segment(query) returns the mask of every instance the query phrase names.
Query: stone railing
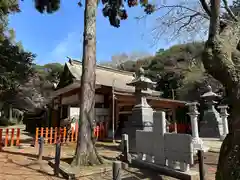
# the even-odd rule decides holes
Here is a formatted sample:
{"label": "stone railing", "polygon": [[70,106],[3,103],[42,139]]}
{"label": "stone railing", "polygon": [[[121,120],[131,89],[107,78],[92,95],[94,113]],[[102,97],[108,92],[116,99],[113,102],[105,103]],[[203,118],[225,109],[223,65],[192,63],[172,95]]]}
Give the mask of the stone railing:
{"label": "stone railing", "polygon": [[187,134],[182,134],[170,133],[166,132],[166,123],[165,112],[159,111],[161,112],[155,112],[154,115],[153,131],[149,131],[139,130],[136,131],[136,150],[138,154],[138,159],[159,165],[166,166],[170,168],[177,169],[185,172],[189,170],[190,164],[193,164],[193,149],[192,136]]}

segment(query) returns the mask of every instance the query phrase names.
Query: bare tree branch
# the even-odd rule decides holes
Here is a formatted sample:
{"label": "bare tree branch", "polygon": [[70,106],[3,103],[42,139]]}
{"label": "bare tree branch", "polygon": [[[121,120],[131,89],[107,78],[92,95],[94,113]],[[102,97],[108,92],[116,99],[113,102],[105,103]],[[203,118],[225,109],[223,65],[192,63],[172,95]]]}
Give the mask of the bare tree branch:
{"label": "bare tree branch", "polygon": [[[186,4],[186,6],[182,5],[161,6],[161,8],[165,8],[164,12],[166,12],[163,16],[161,13],[157,19],[156,17],[156,22],[153,29],[152,29],[151,33],[153,37],[153,45],[157,44],[160,39],[162,40],[162,37],[165,36],[167,41],[170,42],[183,37],[183,41],[186,42],[190,40],[197,39],[203,39],[204,35],[202,38],[201,36],[206,33],[207,26],[206,23],[209,22],[209,16],[205,13],[204,12],[200,5],[195,0],[194,6],[189,5],[189,3]],[[168,10],[167,12],[165,11]],[[187,34],[187,39],[186,37]]]}
{"label": "bare tree branch", "polygon": [[[154,16],[141,15],[135,18],[138,20],[142,20],[146,18],[150,19],[154,17],[153,27],[150,27],[151,35],[151,40],[150,40],[152,47],[159,43],[159,40],[166,40],[168,44],[173,41],[176,43],[186,43],[190,41],[198,40],[202,40],[206,39],[206,36],[208,31],[210,16],[209,17],[210,12],[209,5],[204,1],[208,10],[204,9],[198,0],[183,0],[177,3],[169,4],[165,4],[155,5],[158,7],[155,12]],[[152,22],[149,19],[148,22]]]}
{"label": "bare tree branch", "polygon": [[211,15],[211,11],[206,1],[207,0],[199,0],[202,6],[202,7],[208,15],[210,18],[212,14]]}
{"label": "bare tree branch", "polygon": [[[170,10],[180,8],[180,9],[184,9],[191,12],[196,13],[199,15],[203,16],[204,18],[209,19],[208,15],[207,15],[204,13],[202,13],[194,9],[181,5],[161,5],[154,11],[158,11],[164,9],[172,9]],[[139,20],[144,18],[148,16],[149,15],[145,14],[144,15],[139,17],[134,17],[138,20]]]}
{"label": "bare tree branch", "polygon": [[183,23],[183,25],[179,27],[178,32],[178,33],[185,27],[191,24],[192,21],[194,17],[198,16],[199,14],[200,13],[195,13],[195,14],[188,16],[189,20],[187,22]]}
{"label": "bare tree branch", "polygon": [[211,3],[211,11],[212,15],[210,19],[209,34],[209,40],[213,40],[216,36],[218,33],[219,35],[220,25],[220,0],[212,0],[210,1]]}
{"label": "bare tree branch", "polygon": [[237,22],[239,20],[237,18],[232,11],[228,5],[228,4],[227,0],[223,0],[224,5],[224,9],[225,8],[227,12],[233,20]]}

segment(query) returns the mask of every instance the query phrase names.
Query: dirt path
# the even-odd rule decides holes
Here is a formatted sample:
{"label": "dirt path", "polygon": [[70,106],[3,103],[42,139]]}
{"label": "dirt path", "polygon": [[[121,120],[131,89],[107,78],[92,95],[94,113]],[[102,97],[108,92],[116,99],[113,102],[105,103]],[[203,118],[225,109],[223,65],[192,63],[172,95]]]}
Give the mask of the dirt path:
{"label": "dirt path", "polygon": [[[40,164],[36,161],[37,149],[32,147],[27,148],[23,149],[17,149],[16,147],[10,148],[4,148],[4,152],[0,152],[0,174],[1,180],[18,180],[22,180],[41,179],[45,180],[56,179],[62,179],[61,177],[59,178],[53,176],[53,172],[52,167],[48,166],[47,161],[53,158],[55,153],[55,146],[45,145],[43,157],[44,161]],[[176,180],[176,179],[160,175],[158,173],[147,170],[140,169],[134,168],[130,168],[126,171],[123,171],[124,180]],[[207,153],[205,161],[206,165],[207,175],[207,180],[214,180],[215,176],[216,166],[218,158],[218,153]],[[87,172],[83,173],[83,176],[78,179],[85,180],[112,180],[112,172],[109,171],[96,174],[86,175]],[[115,147],[111,147],[106,148],[102,146],[98,148],[100,154],[110,158],[118,156],[119,154]],[[61,152],[62,150],[61,158],[68,158],[73,156],[75,149],[75,144],[69,144],[69,146],[63,146]],[[195,165],[195,169],[197,170],[199,166]]]}

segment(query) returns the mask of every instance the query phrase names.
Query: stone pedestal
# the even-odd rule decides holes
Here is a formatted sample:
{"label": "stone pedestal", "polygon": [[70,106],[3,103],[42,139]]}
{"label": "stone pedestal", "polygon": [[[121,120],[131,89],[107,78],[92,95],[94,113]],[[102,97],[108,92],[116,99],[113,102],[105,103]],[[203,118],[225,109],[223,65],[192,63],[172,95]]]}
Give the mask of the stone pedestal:
{"label": "stone pedestal", "polygon": [[135,150],[136,146],[136,130],[139,130],[152,131],[153,121],[153,110],[150,106],[144,107],[138,106],[140,107],[137,107],[133,108],[132,112],[132,116],[130,116],[128,120],[125,124],[125,126],[124,133],[128,134],[129,140],[129,152],[133,153],[137,151]]}

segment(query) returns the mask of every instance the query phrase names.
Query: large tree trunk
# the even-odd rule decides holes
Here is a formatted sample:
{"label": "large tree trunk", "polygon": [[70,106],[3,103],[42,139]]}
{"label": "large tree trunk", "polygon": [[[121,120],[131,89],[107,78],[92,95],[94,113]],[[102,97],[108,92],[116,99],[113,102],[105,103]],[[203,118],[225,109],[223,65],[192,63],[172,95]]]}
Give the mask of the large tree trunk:
{"label": "large tree trunk", "polygon": [[75,166],[101,164],[101,159],[98,155],[95,146],[93,134],[94,107],[95,105],[95,82],[96,76],[95,72],[96,68],[96,18],[97,4],[97,0],[86,0],[84,18],[84,28],[83,57],[83,61],[81,82],[80,105],[80,115],[79,130],[78,134],[76,152],[75,157],[72,163]]}
{"label": "large tree trunk", "polygon": [[237,130],[240,129],[240,113],[239,109],[240,105],[240,74],[239,67],[240,57],[240,53],[238,49],[240,37],[240,23],[235,22],[226,24],[224,26],[220,26],[219,12],[220,6],[220,0],[211,0],[211,10],[212,14],[210,19],[209,36],[207,41],[205,45],[205,49],[202,58],[204,66],[208,73],[218,80],[224,85],[231,108],[231,119],[229,125],[230,132],[225,139],[221,147],[219,160],[217,169],[216,178],[218,180],[235,180],[240,178],[238,174],[240,173],[239,169],[240,167],[240,153],[239,149],[234,147],[240,147],[240,144],[238,138]]}

